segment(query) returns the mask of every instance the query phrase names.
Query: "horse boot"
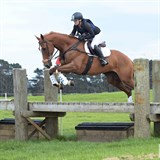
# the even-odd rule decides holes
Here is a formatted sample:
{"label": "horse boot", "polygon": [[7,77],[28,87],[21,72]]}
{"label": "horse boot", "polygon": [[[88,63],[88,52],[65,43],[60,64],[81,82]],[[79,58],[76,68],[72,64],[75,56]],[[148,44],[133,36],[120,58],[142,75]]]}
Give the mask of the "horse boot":
{"label": "horse boot", "polygon": [[61,73],[59,72],[58,74],[58,78],[60,82],[60,84],[67,85],[74,86],[74,82],[70,80],[66,79],[68,78],[66,77]]}
{"label": "horse boot", "polygon": [[60,85],[59,84],[56,79],[56,78],[54,74],[53,74],[51,75],[50,76],[50,80],[52,85],[58,88],[59,88]]}
{"label": "horse boot", "polygon": [[104,57],[102,52],[100,48],[96,45],[94,45],[94,50],[96,54],[100,59],[101,65],[104,66],[108,64],[108,63],[105,59],[105,57]]}

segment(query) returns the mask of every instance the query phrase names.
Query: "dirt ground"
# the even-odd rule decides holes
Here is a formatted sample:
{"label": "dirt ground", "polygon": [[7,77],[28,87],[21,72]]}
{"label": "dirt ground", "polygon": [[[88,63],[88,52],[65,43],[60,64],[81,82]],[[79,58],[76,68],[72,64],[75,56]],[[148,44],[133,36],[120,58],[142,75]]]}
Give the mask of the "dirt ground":
{"label": "dirt ground", "polygon": [[158,155],[152,153],[147,155],[137,156],[127,155],[119,157],[113,157],[102,159],[105,160],[147,160],[158,159]]}

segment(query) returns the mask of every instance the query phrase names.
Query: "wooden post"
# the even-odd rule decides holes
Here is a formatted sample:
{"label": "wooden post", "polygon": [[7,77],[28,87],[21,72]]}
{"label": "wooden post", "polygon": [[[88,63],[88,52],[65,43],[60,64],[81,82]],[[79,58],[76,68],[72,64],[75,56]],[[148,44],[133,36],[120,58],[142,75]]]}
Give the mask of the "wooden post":
{"label": "wooden post", "polygon": [[[49,74],[49,70],[45,70],[44,73],[44,89],[45,101],[57,102],[58,100],[58,89],[55,87],[53,87],[50,81]],[[58,135],[58,116],[54,116],[56,117],[46,117],[46,133],[52,138],[56,138]]]}
{"label": "wooden post", "polygon": [[143,138],[150,137],[150,123],[147,117],[150,113],[150,103],[149,84],[149,61],[146,59],[135,59],[134,62],[134,79],[135,85],[134,83],[135,93],[135,108],[134,106],[135,114],[135,121],[134,132],[135,130],[134,136],[137,138]]}
{"label": "wooden post", "polygon": [[[160,102],[160,61],[156,60],[152,61],[152,82],[153,98],[153,102]],[[160,136],[160,122],[154,122],[154,135],[156,136]]]}
{"label": "wooden post", "polygon": [[14,92],[14,97],[15,115],[15,139],[20,140],[27,140],[28,138],[28,124],[27,120],[23,117],[21,115],[22,112],[27,111],[28,107],[27,109],[27,81],[26,70],[24,69],[15,69],[13,70],[13,74]]}

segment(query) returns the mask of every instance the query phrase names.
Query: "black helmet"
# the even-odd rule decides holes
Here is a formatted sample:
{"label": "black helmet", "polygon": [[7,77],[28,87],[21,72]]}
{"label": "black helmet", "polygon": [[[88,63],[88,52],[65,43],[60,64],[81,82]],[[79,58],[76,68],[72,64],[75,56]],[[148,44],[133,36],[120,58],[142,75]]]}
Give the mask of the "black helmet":
{"label": "black helmet", "polygon": [[83,19],[83,15],[79,12],[75,12],[72,16],[71,21]]}

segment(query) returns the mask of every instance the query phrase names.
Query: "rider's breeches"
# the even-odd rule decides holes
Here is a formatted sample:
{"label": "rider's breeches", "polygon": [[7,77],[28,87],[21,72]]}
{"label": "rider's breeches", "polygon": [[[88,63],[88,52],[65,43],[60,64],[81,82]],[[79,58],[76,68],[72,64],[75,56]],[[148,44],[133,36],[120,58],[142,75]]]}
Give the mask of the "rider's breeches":
{"label": "rider's breeches", "polygon": [[97,36],[96,34],[92,41],[91,46],[93,50],[94,48],[94,46],[97,45],[97,46],[105,40],[103,39],[102,38],[102,33],[100,32]]}

